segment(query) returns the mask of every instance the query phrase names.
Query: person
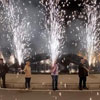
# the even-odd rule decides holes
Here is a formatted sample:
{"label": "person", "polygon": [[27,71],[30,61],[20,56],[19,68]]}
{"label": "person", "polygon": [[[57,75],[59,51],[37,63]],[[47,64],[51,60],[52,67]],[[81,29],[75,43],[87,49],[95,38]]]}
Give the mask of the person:
{"label": "person", "polygon": [[31,70],[30,63],[31,62],[27,61],[25,67],[23,71],[25,72],[25,86],[26,90],[30,89],[30,85],[31,77]]}
{"label": "person", "polygon": [[85,61],[85,59],[81,59],[81,63],[79,65],[79,74],[78,72],[79,76],[79,88],[80,90],[84,89],[88,89],[86,85],[87,78],[89,70],[88,69],[86,66]]}
{"label": "person", "polygon": [[1,57],[0,60],[0,77],[2,80],[2,87],[5,88],[6,88],[5,79],[6,81],[6,74],[8,71],[8,66],[7,65],[3,63],[3,59]]}
{"label": "person", "polygon": [[51,70],[52,82],[52,89],[54,90],[58,90],[58,75],[59,71],[58,70],[58,65],[56,61],[53,65],[52,67],[51,65]]}

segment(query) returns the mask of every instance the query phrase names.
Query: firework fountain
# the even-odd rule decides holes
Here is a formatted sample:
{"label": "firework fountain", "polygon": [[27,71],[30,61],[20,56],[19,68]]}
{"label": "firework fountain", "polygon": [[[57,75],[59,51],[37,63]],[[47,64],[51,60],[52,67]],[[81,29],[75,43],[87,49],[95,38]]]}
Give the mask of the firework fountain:
{"label": "firework fountain", "polygon": [[98,36],[97,29],[98,31],[97,26],[97,19],[98,21],[97,13],[96,0],[93,2],[92,1],[92,5],[86,4],[87,19],[86,28],[86,45],[87,57],[89,64],[90,65],[95,63],[96,61],[95,57],[97,52],[98,52],[98,42],[99,44],[98,40],[99,42]]}
{"label": "firework fountain", "polygon": [[52,63],[53,66],[54,63],[57,59],[61,53],[62,48],[64,43],[63,38],[64,28],[64,24],[63,26],[64,21],[63,14],[64,16],[64,11],[62,11],[61,13],[60,8],[58,5],[59,1],[57,0],[50,0],[46,2],[46,8],[45,6],[47,13],[49,12],[49,14],[46,15],[46,22],[45,27],[46,25],[46,31],[49,35],[49,45],[50,55]]}
{"label": "firework fountain", "polygon": [[[7,29],[10,34],[8,34],[8,39],[11,45],[12,51],[13,49],[14,54],[18,61],[18,62],[20,66],[22,62],[23,64],[24,59],[28,57],[29,57],[31,50],[29,47],[30,43],[29,44],[30,40],[30,34],[28,34],[30,29],[30,22],[28,20],[29,17],[28,14],[27,14],[23,16],[22,17],[23,11],[19,5],[20,5],[20,1],[16,1],[15,3],[15,0],[10,0],[8,5],[4,5],[5,21],[6,25],[4,25]],[[26,8],[25,10],[27,10]]]}

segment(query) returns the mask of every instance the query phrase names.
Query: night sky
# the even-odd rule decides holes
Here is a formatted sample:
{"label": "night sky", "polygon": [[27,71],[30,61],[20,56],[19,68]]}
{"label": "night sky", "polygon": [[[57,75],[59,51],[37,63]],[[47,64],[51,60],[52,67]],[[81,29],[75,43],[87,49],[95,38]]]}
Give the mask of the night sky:
{"label": "night sky", "polygon": [[[87,0],[68,0],[69,1],[65,4],[65,2],[66,0],[60,0],[59,6],[61,7],[61,10],[65,10],[66,11],[65,20],[65,24],[64,22],[66,33],[65,31],[64,37],[65,45],[64,43],[63,49],[63,53],[77,53],[81,50],[84,50],[84,48],[82,48],[81,41],[79,41],[83,38],[84,38],[82,34],[81,36],[81,31],[84,31],[84,23],[87,21],[83,18],[79,18],[80,13],[83,13],[85,8],[84,6],[84,2]],[[29,20],[31,23],[31,31],[33,35],[33,37],[31,37],[31,43],[30,47],[32,48],[32,53],[30,54],[34,55],[36,53],[48,53],[48,38],[44,38],[43,35],[43,33],[46,37],[46,34],[44,32],[45,27],[44,26],[44,22],[45,14],[44,16],[45,11],[44,7],[38,2],[41,0],[20,0],[20,5],[19,5],[23,10],[23,13],[26,7],[28,10],[28,15],[30,16]],[[7,34],[10,34],[5,30],[3,30],[3,25],[4,24],[0,23],[0,48],[4,55],[8,56],[10,55],[12,51],[10,45],[10,44],[7,38]],[[74,20],[73,21],[72,12],[76,11],[76,15]],[[97,5],[100,5],[100,1],[98,0],[97,1]],[[3,9],[1,3],[0,11],[4,10]],[[70,22],[70,24],[66,24],[68,23],[69,20]],[[29,4],[29,1],[31,1],[31,4]],[[100,9],[100,8],[98,8],[98,13]],[[78,27],[80,27],[80,30],[78,30]],[[88,3],[92,2],[91,1],[87,2]],[[25,3],[25,4],[23,7],[23,3]],[[63,3],[65,6],[63,8]],[[22,15],[25,16],[25,13]],[[67,5],[68,3],[69,5],[68,7]],[[72,17],[69,17],[70,15]],[[43,12],[42,14],[41,11]],[[18,0],[14,0],[16,1]],[[66,17],[67,15],[68,17]],[[29,32],[28,34],[30,34]],[[85,17],[85,14],[84,15]]]}

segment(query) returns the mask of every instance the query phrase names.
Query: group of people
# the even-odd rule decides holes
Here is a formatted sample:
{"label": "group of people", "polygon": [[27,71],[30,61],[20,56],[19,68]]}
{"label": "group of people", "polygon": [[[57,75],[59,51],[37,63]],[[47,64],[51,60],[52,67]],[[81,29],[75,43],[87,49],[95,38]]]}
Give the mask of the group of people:
{"label": "group of people", "polygon": [[[89,74],[89,70],[86,64],[86,63],[85,59],[81,59],[81,61],[79,65],[79,70],[78,74],[79,78],[79,90],[88,89],[86,85],[87,77]],[[53,66],[51,68],[52,84],[52,89],[54,90],[58,90],[58,77],[59,69],[58,71],[59,66],[56,61]]]}
{"label": "group of people", "polygon": [[[79,74],[78,72],[79,78],[79,88],[80,90],[84,89],[88,89],[86,85],[86,82],[89,70],[88,69],[86,66],[85,61],[85,59],[81,59],[81,61],[79,65]],[[52,84],[52,89],[54,90],[58,90],[58,80],[59,70],[59,66],[57,62],[57,60],[53,65],[52,67],[51,65],[51,70]],[[27,90],[30,89],[31,75],[31,68],[30,63],[31,62],[27,61],[25,66],[23,70],[20,71],[25,73],[25,87]],[[3,63],[3,59],[0,59],[0,79],[2,79],[2,87],[5,88],[6,88],[5,82],[5,78],[7,71],[8,73],[8,68],[6,64]]]}

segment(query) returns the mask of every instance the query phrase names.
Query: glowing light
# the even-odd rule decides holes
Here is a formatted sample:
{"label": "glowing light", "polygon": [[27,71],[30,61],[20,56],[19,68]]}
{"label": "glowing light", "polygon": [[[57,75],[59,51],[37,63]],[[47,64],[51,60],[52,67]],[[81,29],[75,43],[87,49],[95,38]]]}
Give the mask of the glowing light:
{"label": "glowing light", "polygon": [[97,96],[99,96],[100,94],[99,92],[97,92]]}
{"label": "glowing light", "polygon": [[76,72],[75,69],[71,69],[69,72],[71,75],[71,73],[75,73]]}
{"label": "glowing light", "polygon": [[64,88],[67,88],[67,84],[64,84]]}
{"label": "glowing light", "polygon": [[97,13],[96,0],[93,2],[93,5],[90,5],[86,4],[87,13],[88,21],[86,24],[86,34],[87,32],[86,40],[87,44],[86,48],[87,52],[87,56],[89,63],[90,66],[93,62],[94,63],[93,59],[94,61],[93,56],[94,58],[96,51],[97,53],[98,48],[97,47],[98,40],[97,37],[98,39],[97,32],[97,26],[96,28],[97,20]]}
{"label": "glowing light", "polygon": [[91,96],[89,100],[92,100]]}
{"label": "glowing light", "polygon": [[15,56],[17,59],[19,63],[20,66],[21,64],[22,63],[23,63],[25,58],[29,57],[31,49],[29,48],[30,42],[29,44],[30,39],[30,35],[28,34],[30,29],[30,22],[28,20],[28,16],[27,14],[22,17],[21,17],[23,13],[22,9],[20,9],[22,8],[18,6],[19,4],[16,0],[16,3],[14,0],[10,0],[9,3],[9,5],[8,6],[4,6],[4,12],[6,16],[5,17],[5,21],[6,25],[4,25],[7,29],[9,33],[12,33],[10,34],[9,35],[8,41],[9,39],[11,46],[11,47],[13,51]]}
{"label": "glowing light", "polygon": [[59,92],[59,96],[62,96],[62,94],[63,93]]}
{"label": "glowing light", "polygon": [[0,58],[4,59],[3,60],[3,63],[6,63],[6,61],[4,57],[2,52],[0,50]]}
{"label": "glowing light", "polygon": [[49,91],[49,95],[53,94],[51,93],[53,92]]}
{"label": "glowing light", "polygon": [[11,55],[9,60],[10,64],[14,64],[15,62],[15,58],[13,54]]}
{"label": "glowing light", "polygon": [[49,17],[47,16],[46,24],[45,27],[46,25],[46,30],[49,35],[49,44],[50,54],[52,62],[52,66],[57,59],[61,52],[62,45],[64,44],[63,39],[64,28],[63,25],[64,27],[63,22],[64,20],[63,17],[64,12],[63,14],[64,11],[61,13],[57,4],[58,4],[59,0],[56,0],[56,2],[53,0],[49,0],[48,4],[46,1],[46,6],[49,6],[47,7],[49,8],[46,7],[46,9],[49,13]]}

